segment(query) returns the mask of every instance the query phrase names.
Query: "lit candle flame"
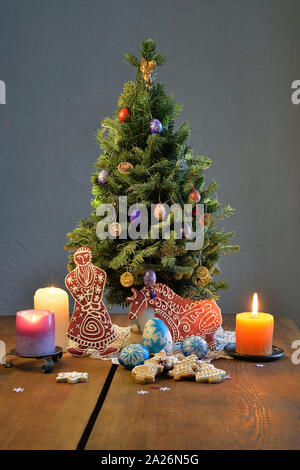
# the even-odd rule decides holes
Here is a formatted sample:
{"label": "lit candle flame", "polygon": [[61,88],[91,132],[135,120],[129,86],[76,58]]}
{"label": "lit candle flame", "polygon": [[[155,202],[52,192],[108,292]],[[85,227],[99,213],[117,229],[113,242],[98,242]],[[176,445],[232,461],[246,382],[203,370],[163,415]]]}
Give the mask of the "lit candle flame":
{"label": "lit candle flame", "polygon": [[258,297],[257,293],[254,293],[253,295],[252,312],[252,318],[257,317],[258,307]]}
{"label": "lit candle flame", "polygon": [[34,314],[32,317],[33,322],[35,322],[37,319],[36,315]]}

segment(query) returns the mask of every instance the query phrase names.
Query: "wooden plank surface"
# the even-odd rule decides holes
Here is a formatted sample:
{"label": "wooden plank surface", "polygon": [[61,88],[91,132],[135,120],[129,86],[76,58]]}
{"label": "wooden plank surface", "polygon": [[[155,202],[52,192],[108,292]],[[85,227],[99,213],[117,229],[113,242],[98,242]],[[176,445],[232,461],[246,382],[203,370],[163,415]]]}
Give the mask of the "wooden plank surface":
{"label": "wooden plank surface", "polygon": [[[111,368],[111,361],[104,361],[88,358],[75,358],[66,353],[61,361],[55,364],[54,371],[49,374],[41,373],[41,366],[44,361],[33,359],[13,358],[15,366],[8,369],[0,365],[0,449],[76,449],[76,448],[101,392],[103,385]],[[15,317],[0,317],[0,338],[6,341],[8,351],[15,346]],[[71,385],[66,383],[57,384],[55,380],[56,373],[73,370],[89,372],[89,382]],[[19,393],[11,392],[16,387],[23,387],[25,392]]]}
{"label": "wooden plank surface", "polygon": [[[283,347],[286,352],[286,357],[258,368],[252,363],[235,360],[215,360],[215,366],[225,369],[232,377],[220,384],[199,384],[192,382],[175,382],[167,378],[159,380],[156,385],[171,387],[170,391],[153,390],[150,385],[137,385],[128,371],[119,365],[87,444],[87,449],[164,449],[296,449],[300,449],[300,365],[293,365],[290,359],[292,353],[291,344],[296,339],[300,339],[300,333],[292,320],[276,317],[275,322],[275,331],[274,344]],[[224,315],[224,329],[234,329],[234,317]],[[148,394],[138,395],[137,390],[148,390]]]}

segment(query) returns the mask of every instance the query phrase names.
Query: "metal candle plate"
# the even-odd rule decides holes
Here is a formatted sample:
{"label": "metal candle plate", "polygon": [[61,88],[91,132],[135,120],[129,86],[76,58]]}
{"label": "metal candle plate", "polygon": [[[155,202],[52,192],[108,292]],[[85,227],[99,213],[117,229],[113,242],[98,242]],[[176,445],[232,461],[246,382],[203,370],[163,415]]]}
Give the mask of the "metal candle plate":
{"label": "metal candle plate", "polygon": [[[54,362],[58,362],[62,358],[63,352],[62,348],[58,346],[55,347],[55,351],[53,354],[41,355],[37,356],[35,355],[21,355],[17,353],[16,349],[13,349],[5,355],[8,356],[14,356],[33,359],[33,358],[38,359],[43,359],[45,364],[42,366],[41,371],[45,373],[51,373],[54,367]],[[13,362],[14,361],[10,360],[5,362],[5,367],[11,367],[13,366]]]}
{"label": "metal candle plate", "polygon": [[237,359],[253,362],[269,362],[274,361],[283,357],[285,353],[283,349],[277,346],[273,345],[272,349],[272,353],[269,355],[255,355],[241,354],[236,352],[236,346],[235,342],[230,344],[226,345],[224,349],[229,355]]}

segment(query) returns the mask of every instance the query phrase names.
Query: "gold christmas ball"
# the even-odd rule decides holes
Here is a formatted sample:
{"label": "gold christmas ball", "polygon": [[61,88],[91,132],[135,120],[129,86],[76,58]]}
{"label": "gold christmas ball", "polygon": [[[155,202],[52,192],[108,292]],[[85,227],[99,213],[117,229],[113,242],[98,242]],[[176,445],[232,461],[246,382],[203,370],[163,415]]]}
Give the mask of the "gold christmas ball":
{"label": "gold christmas ball", "polygon": [[205,267],[199,267],[197,270],[197,275],[200,279],[204,280],[208,278],[209,278],[209,270]]}
{"label": "gold christmas ball", "polygon": [[118,166],[118,171],[122,174],[128,174],[129,172],[129,170],[133,170],[133,168],[134,168],[132,164],[128,162],[121,162]]}
{"label": "gold christmas ball", "polygon": [[125,272],[121,275],[120,279],[120,283],[125,287],[129,287],[133,285],[134,281],[133,275],[129,272]]}

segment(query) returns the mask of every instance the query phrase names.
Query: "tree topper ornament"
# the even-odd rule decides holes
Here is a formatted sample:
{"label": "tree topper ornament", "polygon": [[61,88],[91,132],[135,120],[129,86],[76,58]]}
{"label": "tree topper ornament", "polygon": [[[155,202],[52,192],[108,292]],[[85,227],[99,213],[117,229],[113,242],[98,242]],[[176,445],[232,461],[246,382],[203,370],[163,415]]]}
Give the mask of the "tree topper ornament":
{"label": "tree topper ornament", "polygon": [[77,343],[75,347],[66,348],[68,352],[77,357],[84,357],[89,348],[98,350],[100,356],[106,357],[117,353],[119,348],[113,347],[109,347],[109,344],[117,338],[111,319],[102,300],[107,276],[105,272],[91,263],[92,256],[90,248],[86,247],[81,247],[74,252],[74,261],[77,267],[66,276],[65,283],[75,301],[73,314],[68,327],[67,334],[68,338]]}
{"label": "tree topper ornament", "polygon": [[140,69],[142,73],[142,76],[145,82],[146,87],[149,89],[153,88],[152,87],[151,80],[151,73],[156,67],[156,61],[153,60],[148,62],[148,61],[143,58],[142,57],[141,62]]}

